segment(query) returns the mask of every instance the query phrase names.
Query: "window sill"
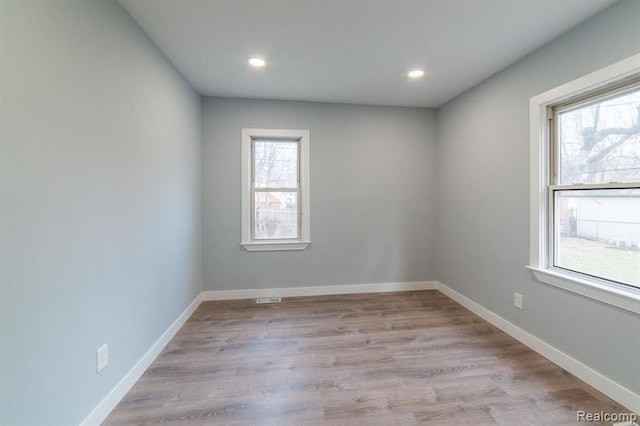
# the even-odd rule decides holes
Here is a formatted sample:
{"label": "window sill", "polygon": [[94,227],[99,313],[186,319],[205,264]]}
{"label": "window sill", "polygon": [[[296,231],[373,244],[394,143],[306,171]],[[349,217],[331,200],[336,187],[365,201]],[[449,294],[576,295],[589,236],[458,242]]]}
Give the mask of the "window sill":
{"label": "window sill", "polygon": [[305,250],[312,243],[309,241],[271,241],[257,242],[244,242],[240,244],[245,250],[250,252],[259,251],[294,251]]}
{"label": "window sill", "polygon": [[628,311],[640,314],[640,289],[636,289],[619,284],[602,282],[587,279],[565,272],[552,269],[542,269],[531,266],[527,266],[533,273],[537,280],[563,289]]}

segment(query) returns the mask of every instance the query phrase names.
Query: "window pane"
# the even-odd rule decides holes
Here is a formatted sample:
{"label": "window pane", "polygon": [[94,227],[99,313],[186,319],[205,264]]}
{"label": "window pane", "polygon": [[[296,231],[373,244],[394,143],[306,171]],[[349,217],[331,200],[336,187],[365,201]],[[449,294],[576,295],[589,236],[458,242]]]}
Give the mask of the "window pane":
{"label": "window pane", "polygon": [[255,211],[254,222],[254,239],[298,239],[298,225],[297,192],[255,192],[254,197],[254,207]]}
{"label": "window pane", "polygon": [[555,251],[555,266],[598,277],[640,287],[640,189],[606,189],[602,190],[571,190],[555,192],[555,203],[556,209],[554,224],[556,232]]}
{"label": "window pane", "polygon": [[559,184],[583,183],[640,182],[640,123],[639,119],[640,97],[640,88],[635,89],[568,110],[558,114],[558,131],[560,156]]}
{"label": "window pane", "polygon": [[298,141],[273,141],[255,140],[253,156],[254,162],[254,184],[256,188],[296,188],[298,179]]}

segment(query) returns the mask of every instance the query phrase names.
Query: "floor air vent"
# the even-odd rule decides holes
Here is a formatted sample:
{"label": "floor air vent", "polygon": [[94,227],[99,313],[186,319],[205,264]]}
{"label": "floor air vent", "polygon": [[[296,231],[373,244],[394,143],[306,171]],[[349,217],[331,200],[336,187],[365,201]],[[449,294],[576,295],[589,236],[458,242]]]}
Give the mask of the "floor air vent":
{"label": "floor air vent", "polygon": [[281,302],[281,298],[279,297],[273,297],[269,298],[260,298],[256,299],[256,303],[259,304],[266,304],[279,303]]}

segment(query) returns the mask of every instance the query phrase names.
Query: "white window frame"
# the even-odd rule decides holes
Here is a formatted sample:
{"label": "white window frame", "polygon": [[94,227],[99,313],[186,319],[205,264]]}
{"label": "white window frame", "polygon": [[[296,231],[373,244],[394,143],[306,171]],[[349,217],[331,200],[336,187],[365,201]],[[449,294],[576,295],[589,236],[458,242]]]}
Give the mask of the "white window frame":
{"label": "white window frame", "polygon": [[[310,134],[309,130],[285,129],[266,129],[244,128],[242,132],[242,163],[241,238],[241,246],[248,251],[267,251],[304,250],[311,244],[310,235],[310,215],[309,150]],[[299,215],[299,238],[295,239],[271,240],[255,240],[252,236],[252,230],[253,204],[251,200],[252,190],[252,140],[265,139],[297,140],[299,144],[299,191],[298,195]]]}
{"label": "white window frame", "polygon": [[537,280],[589,298],[633,312],[640,313],[640,289],[635,288],[610,281],[596,278],[554,267],[549,258],[549,244],[552,237],[550,231],[552,222],[549,196],[550,175],[553,168],[551,162],[548,117],[548,109],[571,99],[621,82],[640,73],[640,53],[536,96],[530,99],[530,255],[528,268],[532,271]]}

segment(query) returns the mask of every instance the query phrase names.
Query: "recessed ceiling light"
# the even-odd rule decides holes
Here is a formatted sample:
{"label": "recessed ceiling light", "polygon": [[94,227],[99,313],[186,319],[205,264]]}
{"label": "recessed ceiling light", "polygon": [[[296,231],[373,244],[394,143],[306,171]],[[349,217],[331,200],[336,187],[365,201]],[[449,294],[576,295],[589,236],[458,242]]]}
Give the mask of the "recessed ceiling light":
{"label": "recessed ceiling light", "polygon": [[264,59],[256,57],[254,57],[249,59],[249,64],[254,67],[264,67],[266,63],[266,62]]}
{"label": "recessed ceiling light", "polygon": [[419,69],[415,69],[417,70],[413,70],[408,73],[408,76],[412,78],[416,78],[420,77],[424,75],[424,71]]}

